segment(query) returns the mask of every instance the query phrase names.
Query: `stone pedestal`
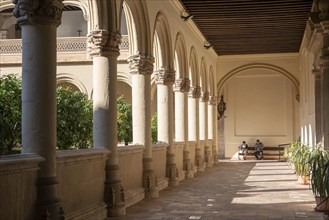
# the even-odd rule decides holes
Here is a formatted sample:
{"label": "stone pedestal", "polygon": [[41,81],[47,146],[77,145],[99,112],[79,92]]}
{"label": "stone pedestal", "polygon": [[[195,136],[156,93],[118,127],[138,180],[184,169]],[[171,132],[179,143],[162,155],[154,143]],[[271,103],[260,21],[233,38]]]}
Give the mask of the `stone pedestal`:
{"label": "stone pedestal", "polygon": [[157,86],[157,108],[159,117],[158,118],[158,141],[164,143],[168,143],[167,158],[167,162],[166,175],[169,179],[169,186],[176,186],[179,184],[178,175],[178,171],[175,162],[175,158],[173,142],[173,132],[174,128],[173,111],[173,85],[175,81],[175,71],[171,69],[162,69],[155,71],[155,79]]}
{"label": "stone pedestal", "polygon": [[56,196],[56,186],[57,182],[56,177],[56,35],[57,27],[61,21],[62,10],[64,6],[61,1],[55,0],[48,2],[39,2],[39,4],[32,4],[32,0],[15,0],[15,7],[13,12],[22,28],[22,44],[23,48],[22,55],[22,137],[22,153],[27,154],[34,153],[43,157],[45,160],[40,163],[40,170],[38,171],[37,188],[37,197],[33,219],[41,219],[45,217],[52,219],[59,218],[60,204]]}
{"label": "stone pedestal", "polygon": [[210,146],[210,150],[212,155],[212,162],[214,165],[217,161],[218,163],[217,148],[217,132],[216,134],[217,129],[215,128],[217,128],[216,124],[217,124],[216,110],[217,102],[217,97],[215,96],[211,96],[209,100],[208,113],[208,138],[212,140],[212,146]]}
{"label": "stone pedestal", "polygon": [[155,198],[159,196],[158,182],[156,176],[155,172],[152,165],[152,151],[151,128],[151,85],[151,76],[153,69],[153,57],[138,54],[132,56],[128,59],[130,71],[132,75],[132,101],[133,123],[133,140],[134,144],[139,144],[145,146],[145,151],[143,157],[143,185],[145,189],[145,194],[146,198]]}
{"label": "stone pedestal", "polygon": [[186,178],[194,178],[194,169],[191,162],[189,154],[188,135],[188,102],[187,93],[190,87],[190,80],[187,78],[179,78],[181,79],[176,79],[174,87],[175,95],[175,140],[178,142],[184,142],[183,159],[183,168],[185,172]]}
{"label": "stone pedestal", "polygon": [[203,172],[204,170],[204,161],[199,144],[199,99],[201,94],[201,90],[199,86],[192,86],[190,89],[188,96],[189,96],[188,101],[188,133],[189,141],[196,141],[195,156],[195,164],[197,167],[197,171],[199,172]]}
{"label": "stone pedestal", "polygon": [[93,86],[94,90],[93,97],[93,107],[94,111],[93,118],[93,136],[94,148],[103,148],[107,149],[111,152],[109,158],[106,162],[106,176],[104,198],[105,203],[106,201],[109,216],[120,216],[125,215],[124,191],[122,187],[121,182],[118,178],[118,172],[117,137],[117,105],[116,101],[117,95],[117,58],[119,54],[118,44],[119,45],[121,36],[116,33],[110,33],[106,30],[93,30],[88,37],[88,49],[93,59]]}

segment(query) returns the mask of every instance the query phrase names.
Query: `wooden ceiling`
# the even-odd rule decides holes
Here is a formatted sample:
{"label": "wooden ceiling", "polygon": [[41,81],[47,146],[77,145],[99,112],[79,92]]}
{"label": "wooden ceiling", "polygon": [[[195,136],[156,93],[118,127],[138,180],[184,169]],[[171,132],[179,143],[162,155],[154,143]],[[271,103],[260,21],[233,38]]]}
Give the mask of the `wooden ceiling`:
{"label": "wooden ceiling", "polygon": [[193,19],[208,41],[219,55],[255,54],[274,53],[298,52],[299,50],[309,13],[312,6],[313,0],[181,0],[188,14],[193,15]]}

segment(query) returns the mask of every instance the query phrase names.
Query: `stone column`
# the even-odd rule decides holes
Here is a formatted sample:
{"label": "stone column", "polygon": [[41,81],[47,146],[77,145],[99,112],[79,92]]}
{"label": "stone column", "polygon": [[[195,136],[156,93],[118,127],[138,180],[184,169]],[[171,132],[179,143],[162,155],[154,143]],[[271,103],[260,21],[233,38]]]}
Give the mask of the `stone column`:
{"label": "stone column", "polygon": [[322,97],[321,99],[322,93],[321,95],[322,91],[321,75],[321,71],[319,70],[313,70],[312,72],[314,76],[315,81],[314,84],[315,82],[314,90],[315,88],[314,94],[315,92],[315,128],[316,140],[316,144],[320,143],[322,140],[322,128],[321,124],[322,118]]}
{"label": "stone column", "polygon": [[94,148],[104,148],[109,150],[110,154],[106,164],[105,172],[106,174],[104,200],[107,205],[108,213],[109,216],[120,216],[125,215],[124,191],[120,179],[118,179],[118,172],[117,137],[117,110],[117,104],[116,100],[117,96],[117,58],[119,54],[119,45],[121,37],[119,33],[110,33],[106,30],[93,30],[88,36],[88,49],[93,59],[93,86],[94,90],[93,95],[93,107],[94,111],[93,116],[93,136]]}
{"label": "stone column", "polygon": [[199,172],[203,172],[204,170],[204,163],[199,144],[199,100],[201,93],[201,88],[198,86],[192,86],[190,89],[188,96],[189,96],[188,101],[188,133],[189,141],[194,141],[196,142],[195,155],[195,164],[197,167],[197,171]]}
{"label": "stone column", "polygon": [[44,161],[40,163],[40,168],[36,185],[37,189],[37,196],[32,219],[41,219],[45,216],[50,219],[57,219],[59,216],[59,207],[60,203],[56,196],[56,186],[57,182],[56,177],[56,37],[57,27],[61,22],[62,10],[64,6],[60,0],[44,1],[37,4],[32,0],[13,0],[15,7],[13,12],[22,29],[22,44],[23,48],[22,55],[22,154],[34,153],[43,157]]}
{"label": "stone column", "polygon": [[184,168],[186,178],[194,178],[194,173],[192,165],[189,154],[188,135],[188,106],[187,93],[190,87],[190,80],[187,78],[179,78],[181,79],[176,79],[174,88],[175,94],[175,140],[179,142],[184,142],[183,161],[183,170]]}
{"label": "stone column", "polygon": [[199,123],[200,125],[199,129],[200,135],[200,140],[203,140],[204,142],[204,162],[206,163],[206,167],[211,167],[212,165],[211,159],[212,157],[210,147],[208,141],[208,110],[209,92],[207,91],[202,91],[201,94],[201,98],[199,103],[200,107]]}
{"label": "stone column", "polygon": [[153,71],[153,63],[154,59],[155,58],[139,54],[138,54],[132,56],[128,58],[130,72],[132,75],[132,101],[133,123],[133,140],[134,144],[140,144],[145,146],[145,150],[143,156],[143,185],[145,189],[145,194],[146,198],[155,198],[159,196],[158,183],[157,178],[155,172],[153,168],[152,155],[151,125],[151,75]]}
{"label": "stone column", "polygon": [[155,71],[155,79],[157,86],[157,98],[158,122],[158,141],[168,144],[167,155],[166,175],[169,179],[169,186],[176,186],[179,184],[178,175],[178,171],[175,162],[175,158],[173,138],[174,123],[173,116],[173,85],[175,81],[175,71],[171,69],[162,69]]}
{"label": "stone column", "polygon": [[217,157],[218,159],[217,152],[217,139],[216,128],[217,120],[216,115],[217,97],[215,96],[211,96],[209,100],[208,117],[208,138],[212,140],[212,146],[210,146],[210,150],[212,157],[212,164],[216,163]]}
{"label": "stone column", "polygon": [[321,58],[320,56],[321,61],[320,66],[322,74],[322,117],[323,146],[327,149],[329,149],[329,5],[327,0],[319,0],[318,6],[320,11],[319,15],[320,27],[322,33],[323,39],[323,44],[321,52]]}

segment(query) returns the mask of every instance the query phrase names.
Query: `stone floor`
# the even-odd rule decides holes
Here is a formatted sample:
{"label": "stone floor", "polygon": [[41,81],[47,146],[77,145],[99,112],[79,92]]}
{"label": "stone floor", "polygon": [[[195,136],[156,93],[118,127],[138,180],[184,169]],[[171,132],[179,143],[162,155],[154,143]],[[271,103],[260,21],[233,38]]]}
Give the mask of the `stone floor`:
{"label": "stone floor", "polygon": [[145,200],[127,209],[127,215],[122,217],[110,218],[117,220],[183,220],[187,219],[216,220],[281,220],[305,219],[312,220],[324,219],[323,214],[318,212],[313,211],[314,205],[314,197],[308,185],[301,185],[296,181],[296,177],[286,162],[268,161],[220,161],[220,162],[212,168],[208,168],[204,173],[197,174],[195,178],[182,181],[178,187],[168,188],[160,192],[160,197],[156,199],[151,199]]}

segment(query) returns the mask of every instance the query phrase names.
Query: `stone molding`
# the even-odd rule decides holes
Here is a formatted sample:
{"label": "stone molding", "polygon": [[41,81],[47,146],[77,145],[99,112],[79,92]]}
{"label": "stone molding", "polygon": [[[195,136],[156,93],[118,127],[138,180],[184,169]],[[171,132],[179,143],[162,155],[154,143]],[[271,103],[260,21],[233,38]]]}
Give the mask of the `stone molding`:
{"label": "stone molding", "polygon": [[175,81],[175,70],[173,69],[165,69],[164,68],[154,71],[155,79],[156,84],[163,85],[173,85]]}
{"label": "stone molding", "polygon": [[119,46],[121,39],[121,35],[117,32],[109,32],[106,30],[100,29],[102,30],[96,30],[92,31],[88,34],[87,45],[87,50],[92,57],[95,56],[115,56],[115,57],[119,56]]}
{"label": "stone molding", "polygon": [[61,0],[42,1],[40,0],[12,0],[13,4],[15,4],[15,7],[13,11],[14,16],[18,18],[16,23],[23,24],[50,24],[48,25],[54,24],[58,27],[61,23],[62,13],[64,6]]}
{"label": "stone molding", "polygon": [[216,106],[218,102],[217,97],[215,96],[210,96],[209,99],[209,105],[211,105]]}
{"label": "stone molding", "polygon": [[190,88],[190,82],[189,78],[180,78],[175,80],[174,89],[175,92],[189,92]]}
{"label": "stone molding", "polygon": [[154,57],[149,56],[145,55],[137,54],[129,57],[127,60],[129,64],[130,73],[133,74],[147,75],[151,75],[153,71],[153,67]]}
{"label": "stone molding", "polygon": [[200,98],[201,94],[201,87],[199,86],[191,86],[189,91],[188,96],[191,98]]}
{"label": "stone molding", "polygon": [[201,91],[201,97],[200,95],[201,99],[201,102],[208,102],[209,100],[209,92],[207,91]]}
{"label": "stone molding", "polygon": [[84,163],[82,162],[89,161],[89,162],[94,161],[107,160],[107,158],[110,153],[110,151],[106,149],[82,149],[78,151],[77,150],[59,151],[56,154],[57,166],[65,166],[69,164]]}
{"label": "stone molding", "polygon": [[318,7],[320,11],[319,17],[321,21],[329,21],[329,5],[328,0],[320,0],[318,4]]}

